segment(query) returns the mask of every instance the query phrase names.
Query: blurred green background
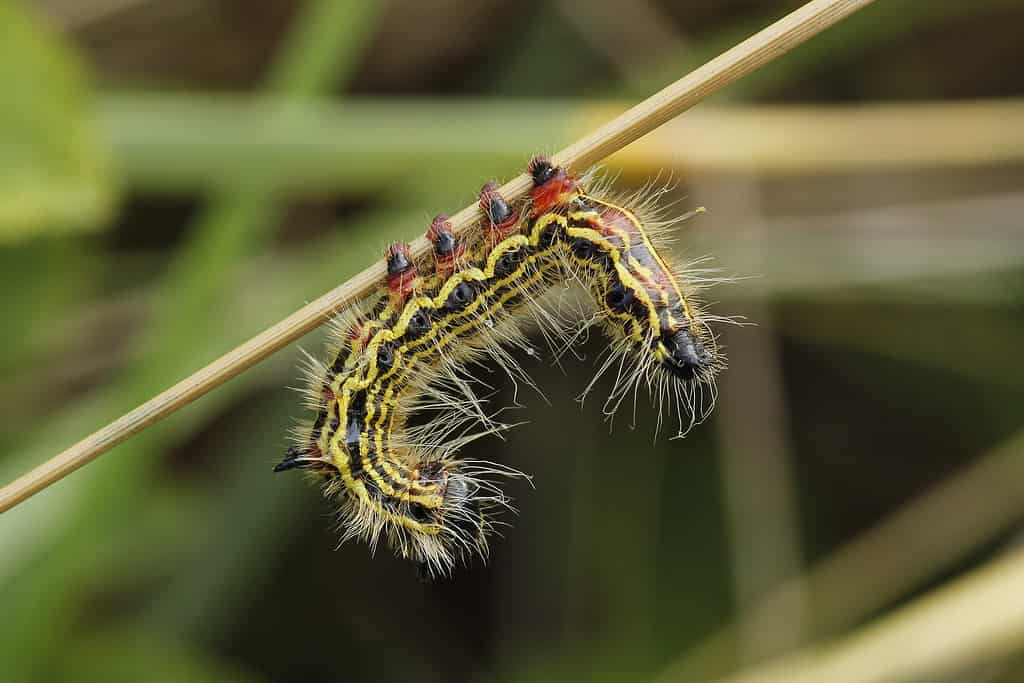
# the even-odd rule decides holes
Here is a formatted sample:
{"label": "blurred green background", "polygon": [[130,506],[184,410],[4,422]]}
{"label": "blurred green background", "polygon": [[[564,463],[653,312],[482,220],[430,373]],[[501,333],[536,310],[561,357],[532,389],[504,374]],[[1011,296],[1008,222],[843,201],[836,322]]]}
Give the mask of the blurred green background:
{"label": "blurred green background", "polygon": [[[679,211],[708,207],[680,231],[678,251],[738,279],[711,291],[715,314],[744,316],[753,326],[722,329],[730,361],[715,416],[682,440],[652,439],[655,420],[642,399],[633,431],[623,419],[610,434],[597,401],[576,404],[602,342],[594,337],[563,370],[538,362],[532,372],[552,403],[527,395],[517,417],[531,421],[502,440],[477,441],[465,456],[498,460],[534,475],[534,486],[510,484],[520,513],[494,545],[491,560],[437,584],[420,584],[407,564],[354,542],[337,549],[330,504],[299,476],[271,475],[301,409],[295,345],[0,518],[0,681],[708,681],[807,643],[866,628],[917,597],[1008,551],[1024,520],[1024,224],[1023,2],[1004,0],[881,0],[609,161],[621,188],[671,177]],[[0,0],[0,254],[6,351],[0,359],[0,479],[9,480],[240,343],[374,261],[389,241],[421,234],[433,214],[467,205],[483,180],[511,177],[535,152],[552,152],[801,3],[681,0],[396,0],[378,3],[335,0]],[[1014,632],[997,654],[977,657],[945,681],[1024,681],[1024,632]],[[322,334],[301,343],[318,353]]]}

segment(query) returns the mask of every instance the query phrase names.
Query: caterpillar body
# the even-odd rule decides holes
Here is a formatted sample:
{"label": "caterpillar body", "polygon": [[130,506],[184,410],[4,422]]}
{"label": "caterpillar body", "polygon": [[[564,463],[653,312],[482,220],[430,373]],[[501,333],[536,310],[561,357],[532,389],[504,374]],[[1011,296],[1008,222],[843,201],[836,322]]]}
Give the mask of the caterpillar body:
{"label": "caterpillar body", "polygon": [[[724,365],[716,340],[693,296],[697,286],[667,265],[652,221],[641,220],[642,213],[586,190],[583,182],[539,156],[528,165],[534,188],[522,206],[512,206],[490,183],[481,190],[482,229],[465,239],[456,235],[444,215],[434,219],[427,233],[433,249],[430,263],[414,263],[407,244],[395,243],[386,250],[387,278],[379,292],[333,321],[335,345],[325,362],[311,361],[308,400],[316,419],[296,432],[296,441],[274,471],[301,468],[323,478],[327,494],[339,499],[344,537],[361,537],[373,547],[385,537],[398,555],[414,561],[427,575],[450,573],[456,562],[487,554],[487,537],[495,530],[497,509],[510,505],[493,477],[520,474],[496,464],[459,459],[458,450],[471,439],[509,427],[485,412],[471,368],[479,359],[492,358],[516,380],[531,382],[509,348],[533,349],[526,334],[526,321],[535,320],[550,340],[575,340],[587,328],[599,323],[611,343],[599,374],[614,368],[618,374],[605,410],[610,414],[645,382],[662,410],[673,405],[682,432],[707,415],[714,400],[714,374]],[[549,295],[574,282],[580,283],[593,303],[591,313],[571,317]],[[428,416],[416,425],[413,415]]]}

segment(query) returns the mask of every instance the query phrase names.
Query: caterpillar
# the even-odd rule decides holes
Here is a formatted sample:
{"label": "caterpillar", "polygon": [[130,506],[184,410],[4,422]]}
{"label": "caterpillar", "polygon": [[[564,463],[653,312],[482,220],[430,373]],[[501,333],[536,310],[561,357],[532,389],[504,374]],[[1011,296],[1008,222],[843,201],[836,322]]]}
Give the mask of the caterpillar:
{"label": "caterpillar", "polygon": [[[324,362],[309,358],[307,403],[317,416],[295,431],[295,442],[274,470],[307,469],[324,482],[326,495],[338,499],[343,540],[359,536],[374,549],[383,537],[400,557],[412,560],[426,576],[450,573],[457,563],[488,555],[488,538],[500,523],[498,510],[511,507],[496,478],[526,475],[493,463],[460,459],[459,450],[471,440],[510,428],[487,411],[473,367],[486,358],[498,363],[517,382],[533,383],[515,357],[514,349],[536,354],[527,334],[528,323],[534,320],[558,355],[592,326],[600,326],[610,342],[596,377],[614,369],[616,381],[604,407],[609,417],[645,384],[658,402],[658,425],[667,407],[678,418],[680,435],[707,415],[715,401],[714,375],[725,365],[717,341],[694,295],[704,282],[670,268],[663,254],[665,222],[654,213],[651,200],[630,208],[587,188],[587,176],[576,177],[538,156],[528,164],[533,189],[520,207],[507,201],[492,182],[482,188],[479,199],[483,217],[478,232],[465,238],[456,235],[445,215],[434,218],[426,234],[433,249],[429,262],[416,263],[406,243],[391,244],[386,251],[387,276],[379,291],[338,316],[332,323],[332,345]],[[566,286],[577,282],[592,302],[588,312],[564,306]]]}

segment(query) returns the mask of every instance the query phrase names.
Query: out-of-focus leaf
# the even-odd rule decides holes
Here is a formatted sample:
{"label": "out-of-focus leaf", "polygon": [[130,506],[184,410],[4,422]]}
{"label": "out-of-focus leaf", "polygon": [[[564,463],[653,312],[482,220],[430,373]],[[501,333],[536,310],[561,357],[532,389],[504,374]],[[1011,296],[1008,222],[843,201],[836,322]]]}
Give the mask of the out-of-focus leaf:
{"label": "out-of-focus leaf", "polygon": [[146,681],[150,683],[177,683],[183,681],[194,683],[246,683],[261,680],[260,678],[243,672],[224,662],[217,661],[208,655],[181,644],[158,639],[152,635],[133,630],[105,633],[78,641],[77,645],[69,651],[62,651],[61,656],[55,659],[58,671],[53,680],[78,681],[82,683],[122,681]]}
{"label": "out-of-focus leaf", "polygon": [[[878,46],[904,38],[913,32],[920,32],[926,27],[952,23],[982,12],[993,12],[1019,7],[1019,0],[977,0],[967,3],[956,0],[931,0],[927,2],[880,2],[872,4],[857,12],[813,40],[809,41],[733,85],[714,99],[720,100],[749,100],[776,92],[783,87],[857,58]],[[783,12],[774,5],[768,14],[737,21],[687,47],[684,54],[670,54],[659,64],[652,67],[646,77],[627,84],[627,95],[646,96],[737,44],[781,17]]]}
{"label": "out-of-focus leaf", "polygon": [[[579,132],[572,128],[581,107],[565,100],[493,101],[470,99],[459,101],[356,97],[339,104],[321,98],[282,103],[282,96],[168,95],[138,92],[104,96],[100,113],[123,176],[137,190],[172,193],[249,182],[271,176],[278,189],[305,194],[375,190],[398,182],[430,183],[434,197],[441,190],[461,186],[451,175],[451,165],[472,166],[476,183],[480,172],[520,171],[533,152],[553,149],[570,141]],[[440,159],[444,161],[445,174],[432,173]]]}
{"label": "out-of-focus leaf", "polygon": [[[6,662],[16,654],[23,656],[22,667],[5,668],[3,681],[32,680],[31,674],[50,642],[62,608],[54,599],[59,593],[63,599],[110,567],[111,548],[120,546],[122,556],[139,552],[125,550],[136,541],[140,526],[112,519],[111,504],[133,495],[136,506],[151,495],[142,474],[152,470],[153,443],[169,449],[267,375],[275,364],[294,365],[283,353],[253,369],[155,429],[158,436],[144,435],[132,440],[41,495],[36,496],[4,515],[5,524],[0,526],[0,593],[7,614],[17,615],[21,629],[0,632],[0,661]],[[236,312],[232,326],[211,328],[201,345],[186,345],[169,372],[181,374],[209,360],[210,349],[227,349],[239,340],[239,327],[248,334],[293,310],[297,300],[316,294],[362,268],[379,241],[409,235],[401,232],[414,216],[389,212],[371,217],[343,233],[339,228],[329,244],[320,243],[314,253],[295,254],[294,259],[277,257],[273,267],[263,264],[256,270],[241,273],[248,288],[238,286],[237,271],[225,270],[223,288],[237,296],[222,309]],[[119,394],[126,388],[115,384],[40,426],[6,462],[0,462],[0,479],[7,481],[31,464],[53,453],[124,408]],[[224,457],[255,458],[256,470],[270,479],[269,468],[286,433],[289,417],[284,415],[278,429],[282,440],[262,454],[228,453]],[[208,583],[219,577],[181,575],[181,584]],[[164,535],[146,541],[174,545],[183,541]],[[177,530],[205,542],[206,534],[192,534],[186,523]],[[63,535],[64,544],[51,553],[45,550]],[[88,535],[68,533],[68,527],[91,530]],[[95,502],[103,491],[103,505]],[[234,565],[223,570],[229,577]],[[151,382],[165,381],[154,376]]]}
{"label": "out-of-focus leaf", "polygon": [[[105,264],[98,258],[95,250],[77,240],[72,244],[67,241],[46,241],[38,240],[0,248],[0,308],[3,312],[5,329],[4,352],[0,358],[0,385],[19,378],[38,380],[40,368],[45,362],[46,355],[73,343],[62,326],[67,319],[68,306],[81,307],[83,300],[89,300]],[[0,388],[0,395],[7,393]]]}
{"label": "out-of-focus leaf", "polygon": [[16,3],[4,1],[0,3],[0,80],[4,85],[4,105],[0,109],[0,243],[21,239],[36,233],[82,230],[101,225],[110,216],[113,194],[107,153],[89,109],[89,98],[83,72],[74,55],[53,35]]}
{"label": "out-of-focus leaf", "polygon": [[[237,321],[225,318],[221,307],[231,291],[233,264],[269,239],[279,213],[280,194],[271,176],[238,184],[218,191],[207,211],[197,220],[191,238],[168,269],[160,286],[159,310],[140,345],[146,358],[98,400],[106,406],[135,404],[201,364],[194,359],[195,340],[225,326],[232,329]],[[28,663],[15,669],[9,680],[31,679],[49,643],[60,637],[61,611],[87,583],[88,568],[65,581],[55,580],[91,552],[94,542],[78,531],[89,527],[107,539],[126,534],[124,523],[131,510],[145,503],[147,478],[158,465],[153,455],[166,441],[167,424],[136,437],[117,459],[105,459],[92,465],[78,480],[79,488],[65,487],[74,500],[52,517],[48,538],[40,544],[15,531],[11,537],[18,545],[19,557],[10,563],[19,594],[6,602],[14,619],[23,619],[26,625],[14,638],[0,638],[0,660],[17,653]],[[346,50],[354,44],[345,33],[365,27],[358,17],[372,17],[372,7],[335,0],[325,0],[313,6],[318,20],[329,18],[326,33],[302,23],[299,28],[326,53],[288,71],[273,84],[279,89],[299,96],[314,85],[326,90],[336,74],[332,61],[342,70],[350,57]],[[23,516],[44,507],[53,510],[54,496],[34,507],[30,504],[18,510]],[[282,58],[287,64],[303,46],[294,44]],[[46,549],[46,543],[62,535],[60,544]],[[205,346],[199,347],[201,358],[213,355]],[[44,571],[32,572],[33,563]],[[47,585],[61,587],[47,592]]]}

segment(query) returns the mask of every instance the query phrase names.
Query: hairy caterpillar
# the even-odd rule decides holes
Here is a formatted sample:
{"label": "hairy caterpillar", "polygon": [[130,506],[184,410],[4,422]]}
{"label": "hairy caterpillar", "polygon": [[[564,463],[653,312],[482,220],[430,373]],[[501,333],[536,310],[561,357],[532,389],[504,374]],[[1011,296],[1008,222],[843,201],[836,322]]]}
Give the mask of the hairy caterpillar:
{"label": "hairy caterpillar", "polygon": [[[641,221],[645,207],[631,209],[587,191],[581,181],[540,157],[530,162],[533,190],[523,206],[511,206],[490,183],[481,190],[482,230],[467,239],[456,236],[444,216],[435,217],[427,233],[433,249],[431,263],[415,263],[402,242],[386,249],[387,281],[378,294],[339,316],[333,326],[336,345],[326,362],[311,361],[308,401],[317,418],[297,432],[297,440],[274,471],[302,468],[325,479],[327,493],[340,499],[343,537],[362,537],[373,547],[385,536],[397,554],[416,562],[427,574],[448,573],[457,561],[487,554],[487,538],[496,523],[493,512],[509,503],[490,475],[519,475],[493,463],[459,460],[458,449],[471,439],[508,428],[484,412],[471,369],[476,361],[489,356],[516,379],[531,382],[508,348],[532,349],[524,331],[524,320],[535,319],[549,340],[573,340],[595,323],[602,327],[611,344],[598,375],[615,368],[617,377],[604,412],[609,415],[644,383],[659,402],[659,424],[664,406],[673,406],[682,431],[707,415],[714,400],[714,374],[723,366],[714,335],[692,297],[696,286],[668,267],[656,244],[656,221]],[[593,312],[572,318],[544,297],[571,282],[580,283],[593,301]],[[409,421],[416,414],[428,416],[420,425]]]}

